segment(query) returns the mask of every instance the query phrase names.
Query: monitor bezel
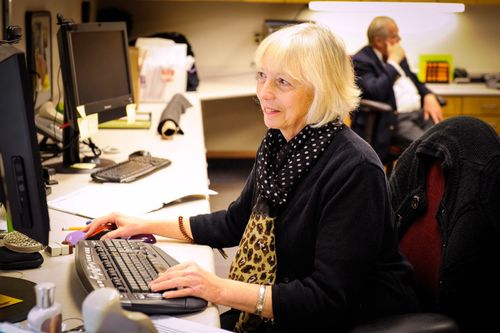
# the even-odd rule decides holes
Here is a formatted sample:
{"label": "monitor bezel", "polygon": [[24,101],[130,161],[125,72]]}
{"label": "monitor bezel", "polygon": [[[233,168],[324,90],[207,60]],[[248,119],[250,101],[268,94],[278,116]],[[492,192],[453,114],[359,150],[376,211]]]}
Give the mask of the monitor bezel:
{"label": "monitor bezel", "polygon": [[[115,119],[118,119],[127,115],[127,105],[134,103],[132,80],[128,48],[128,40],[126,26],[125,22],[98,22],[84,23],[62,22],[57,34],[60,63],[64,87],[64,118],[63,139],[63,161],[54,165],[57,172],[64,173],[88,173],[94,171],[94,169],[83,168],[73,168],[74,164],[81,163],[79,148],[80,135],[78,125],[78,117],[98,113],[98,122],[100,123]],[[73,50],[71,42],[71,34],[78,32],[98,32],[101,31],[119,31],[122,33],[123,49],[123,55],[125,56],[127,76],[128,94],[104,100],[100,102],[89,103],[82,105],[84,110],[83,114],[77,110],[78,102],[78,94],[76,91],[76,73],[74,69]],[[98,168],[111,164],[113,162],[102,159],[98,159],[101,163],[95,166]],[[116,103],[110,105],[113,101]]]}
{"label": "monitor bezel", "polygon": [[[0,117],[2,121],[0,137],[0,184],[6,205],[7,215],[7,223],[14,229],[46,245],[49,241],[50,223],[41,161],[34,120],[34,107],[32,97],[32,89],[26,66],[25,54],[21,50],[9,45],[0,45],[0,66],[7,65],[18,74],[17,81],[21,87],[11,86],[16,84],[16,79],[9,79],[8,84],[10,90],[7,94],[11,95],[13,91],[22,94],[22,102],[19,103],[19,107],[25,110],[20,110],[5,104],[5,99],[0,107]],[[19,184],[24,187],[27,197],[30,221],[22,218]],[[21,157],[24,165],[24,177],[20,180],[14,169],[13,157]],[[2,110],[3,105],[7,106]]]}
{"label": "monitor bezel", "polygon": [[[66,48],[64,54],[66,57],[66,68],[62,68],[63,72],[63,78],[68,75],[65,85],[65,96],[68,95],[70,105],[73,109],[83,105],[86,115],[98,113],[98,122],[100,123],[126,116],[126,106],[134,102],[133,93],[133,88],[128,49],[128,40],[125,22],[93,22],[91,23],[74,23],[69,25],[67,29],[60,30],[64,33],[61,37],[66,39],[64,44]],[[111,98],[90,103],[81,103],[79,94],[73,48],[73,36],[75,33],[96,32],[105,32],[107,31],[118,31],[122,33],[123,49],[123,53],[127,65],[126,70],[127,84],[129,93]]]}

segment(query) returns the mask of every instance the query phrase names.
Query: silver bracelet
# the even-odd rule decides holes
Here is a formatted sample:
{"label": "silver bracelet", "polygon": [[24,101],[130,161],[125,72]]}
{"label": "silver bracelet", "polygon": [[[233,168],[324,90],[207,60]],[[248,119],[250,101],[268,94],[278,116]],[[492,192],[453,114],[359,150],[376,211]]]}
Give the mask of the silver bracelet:
{"label": "silver bracelet", "polygon": [[254,313],[255,315],[260,316],[264,308],[265,297],[266,293],[267,290],[265,285],[260,285],[259,290],[258,300],[256,305],[256,309]]}

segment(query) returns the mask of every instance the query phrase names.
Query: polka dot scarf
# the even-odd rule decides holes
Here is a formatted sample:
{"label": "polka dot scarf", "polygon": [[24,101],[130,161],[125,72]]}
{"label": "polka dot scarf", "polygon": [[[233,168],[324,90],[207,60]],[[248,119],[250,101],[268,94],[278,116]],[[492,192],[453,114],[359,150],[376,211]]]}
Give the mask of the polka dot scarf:
{"label": "polka dot scarf", "polygon": [[[284,205],[291,196],[291,192],[302,176],[306,174],[324,151],[335,135],[344,126],[337,122],[333,122],[319,128],[306,127],[288,143],[278,130],[269,129],[257,154],[257,185],[259,194],[242,237],[229,271],[229,279],[255,284],[270,285],[274,284],[276,276],[276,259],[274,226],[276,218],[275,209]],[[257,330],[265,321],[256,314],[241,312],[235,327],[236,332],[252,332]]]}
{"label": "polka dot scarf", "polygon": [[273,206],[278,207],[284,205],[288,200],[294,187],[298,182],[310,169],[318,159],[332,140],[336,133],[341,129],[343,125],[337,122],[331,122],[319,128],[307,126],[292,139],[287,143],[279,130],[269,129],[257,154],[256,171],[258,176],[257,183],[259,194],[269,201]]}

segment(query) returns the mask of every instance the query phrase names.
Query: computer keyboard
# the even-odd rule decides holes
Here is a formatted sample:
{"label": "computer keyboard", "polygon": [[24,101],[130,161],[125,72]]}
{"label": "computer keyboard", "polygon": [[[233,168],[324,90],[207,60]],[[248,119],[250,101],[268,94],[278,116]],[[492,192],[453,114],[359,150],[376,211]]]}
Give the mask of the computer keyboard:
{"label": "computer keyboard", "polygon": [[150,174],[168,166],[172,163],[170,160],[163,158],[148,156],[135,156],[137,157],[132,157],[125,161],[99,170],[91,173],[91,177],[96,181],[101,182],[114,182],[125,183],[132,182],[140,178]]}
{"label": "computer keyboard", "polygon": [[148,314],[174,314],[189,313],[204,310],[207,306],[207,301],[194,297],[187,297],[171,299],[163,299],[161,293],[153,292],[147,286],[150,281],[156,278],[159,274],[178,262],[155,245],[136,240],[112,239],[105,240],[82,240],[77,243],[75,249],[75,263],[77,274],[86,290],[90,292],[98,288],[110,287],[119,290],[122,307],[132,311],[139,311]]}

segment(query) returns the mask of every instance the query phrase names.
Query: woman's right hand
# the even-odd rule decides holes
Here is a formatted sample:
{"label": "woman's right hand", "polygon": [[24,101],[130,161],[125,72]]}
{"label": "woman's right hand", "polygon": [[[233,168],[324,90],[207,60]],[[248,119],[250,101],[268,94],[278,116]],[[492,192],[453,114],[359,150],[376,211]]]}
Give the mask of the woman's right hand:
{"label": "woman's right hand", "polygon": [[114,224],[116,227],[116,229],[105,234],[101,239],[122,238],[127,238],[127,237],[139,234],[149,233],[147,229],[148,221],[134,217],[130,216],[123,215],[118,213],[111,213],[111,214],[94,219],[91,223],[84,228],[83,231],[86,232],[86,238],[93,234],[98,227],[108,224]]}

